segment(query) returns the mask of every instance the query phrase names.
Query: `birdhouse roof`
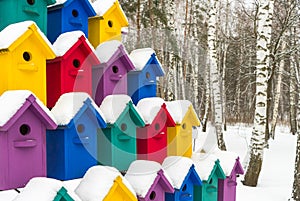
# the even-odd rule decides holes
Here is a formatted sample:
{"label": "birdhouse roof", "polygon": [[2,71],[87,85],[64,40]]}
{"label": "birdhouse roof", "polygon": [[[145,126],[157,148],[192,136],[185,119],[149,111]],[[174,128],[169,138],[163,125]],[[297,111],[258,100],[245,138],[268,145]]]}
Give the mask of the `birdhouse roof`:
{"label": "birdhouse roof", "polygon": [[155,180],[158,175],[157,173],[162,169],[161,165],[157,162],[153,161],[141,160],[137,160],[133,162],[132,162],[129,167],[127,172],[126,173],[125,177],[130,183],[138,196],[145,198],[147,194],[152,186]]}
{"label": "birdhouse roof", "polygon": [[124,17],[126,21],[128,21],[124,12],[121,6],[118,2],[118,0],[97,0],[93,2],[92,5],[94,9],[98,16],[104,16],[111,7],[115,4],[120,11]]}
{"label": "birdhouse roof", "polygon": [[154,120],[160,110],[162,106],[165,102],[162,98],[156,97],[152,97],[150,98],[145,98],[140,100],[137,104],[137,108],[142,116],[146,124],[152,124],[153,120]]}
{"label": "birdhouse roof", "polygon": [[5,91],[0,97],[0,127],[2,127],[6,125],[13,117],[23,106],[31,96],[35,103],[36,102],[40,109],[44,111],[53,122],[56,122],[55,118],[49,110],[32,92],[28,90],[12,90],[8,91]]}
{"label": "birdhouse roof", "polygon": [[91,102],[91,104],[104,120],[104,116],[98,107],[93,100],[87,93],[81,92],[69,92],[71,93],[66,93],[60,96],[60,97],[51,111],[52,113],[55,117],[57,121],[58,125],[63,126],[68,125],[70,122],[77,114],[83,106],[84,105],[86,100],[92,101]]}
{"label": "birdhouse roof", "polygon": [[107,63],[118,49],[120,48],[118,47],[123,47],[126,53],[127,53],[123,45],[120,41],[116,40],[110,40],[112,41],[108,41],[104,42],[97,46],[95,52],[97,56],[101,63]]}
{"label": "birdhouse roof", "polygon": [[169,156],[165,158],[162,164],[163,169],[170,178],[171,179],[171,183],[175,189],[180,189],[193,164],[193,162],[190,158],[179,156]]}
{"label": "birdhouse roof", "polygon": [[[80,2],[82,6],[85,10],[88,15],[88,17],[92,17],[96,15],[96,13],[90,1],[88,0],[81,0],[78,2]],[[49,6],[48,7],[48,11],[53,9],[53,10],[57,9],[61,9],[62,7],[66,7],[71,4],[71,3],[76,0],[56,0],[56,3]]]}
{"label": "birdhouse roof", "polygon": [[46,45],[50,48],[53,53],[54,51],[53,47],[52,45],[44,34],[39,28],[34,21],[22,21],[22,22],[14,23],[9,25],[0,32],[0,49],[9,49],[12,45],[15,42],[28,31],[30,31],[37,32],[42,38]]}
{"label": "birdhouse roof", "polygon": [[89,40],[87,39],[82,31],[70,31],[72,32],[67,32],[60,35],[53,44],[54,49],[57,56],[62,56],[66,54],[66,52],[78,42],[79,38],[83,36],[86,40],[85,41],[91,50],[91,51],[95,51],[94,47],[90,44]]}
{"label": "birdhouse roof", "polygon": [[130,184],[121,174],[117,169],[113,167],[97,165],[92,167],[88,169],[80,183],[76,189],[75,192],[82,200],[103,200],[105,197],[110,191],[114,183],[114,180],[118,177],[122,178],[122,182],[130,191],[133,195],[135,195],[135,191],[134,190]]}
{"label": "birdhouse roof", "polygon": [[166,105],[169,112],[172,117],[177,124],[181,124],[186,114],[190,107],[195,114],[194,108],[193,110],[192,103],[190,101],[186,100],[176,100],[174,101],[166,102]]}

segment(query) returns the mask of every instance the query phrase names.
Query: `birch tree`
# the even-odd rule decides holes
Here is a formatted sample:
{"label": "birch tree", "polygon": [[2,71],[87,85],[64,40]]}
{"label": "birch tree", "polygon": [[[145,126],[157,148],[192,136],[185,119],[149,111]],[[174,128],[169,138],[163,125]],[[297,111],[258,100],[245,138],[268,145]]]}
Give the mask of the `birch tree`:
{"label": "birch tree", "polygon": [[250,153],[250,158],[247,170],[243,181],[244,185],[251,186],[257,186],[257,184],[263,161],[264,147],[265,143],[265,139],[267,111],[267,93],[268,73],[269,66],[268,59],[270,51],[268,48],[268,44],[270,44],[271,36],[271,31],[272,19],[270,19],[270,12],[274,12],[272,10],[274,1],[270,0],[260,0],[259,3],[258,13],[257,30],[257,44],[256,46],[257,50],[256,57],[257,61],[256,68],[256,93],[255,95],[256,99],[255,104],[254,125],[251,138],[250,145],[251,150]]}

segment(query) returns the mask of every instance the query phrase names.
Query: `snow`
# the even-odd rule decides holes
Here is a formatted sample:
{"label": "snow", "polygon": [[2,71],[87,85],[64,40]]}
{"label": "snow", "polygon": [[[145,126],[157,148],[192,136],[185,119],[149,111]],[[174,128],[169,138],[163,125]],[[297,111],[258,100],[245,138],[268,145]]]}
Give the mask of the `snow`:
{"label": "snow", "polygon": [[137,106],[136,106],[143,118],[146,124],[152,124],[153,121],[161,108],[161,107],[165,102],[162,98],[156,97],[151,97],[149,98],[145,98],[140,100],[137,104]]}
{"label": "snow", "polygon": [[94,166],[89,169],[84,176],[82,180],[76,189],[75,192],[82,200],[83,201],[102,201],[109,192],[114,183],[114,180],[119,176],[121,177],[123,182],[133,194],[134,195],[136,194],[135,193],[131,186],[130,186],[127,181],[126,183],[124,178],[121,174],[117,169],[113,167],[105,166],[97,165],[99,166]]}
{"label": "snow", "polygon": [[171,180],[171,182],[170,182],[175,189],[180,189],[185,178],[190,169],[190,168],[193,164],[193,162],[190,158],[179,156],[169,156],[165,158],[162,164],[163,169],[167,175],[168,175]]}
{"label": "snow", "polygon": [[186,100],[176,100],[174,101],[167,101],[166,104],[167,108],[169,112],[176,124],[181,124],[182,121],[185,116],[187,111],[188,111],[189,106],[193,104],[190,101]]}
{"label": "snow", "polygon": [[219,149],[216,149],[213,153],[213,155],[217,157],[218,160],[219,158],[220,164],[226,176],[230,176],[231,173],[233,169],[236,162],[236,160],[238,157],[238,155],[236,153],[228,151],[223,151]]}
{"label": "snow", "polygon": [[[137,71],[141,71],[146,65],[150,58],[151,58],[152,54],[155,54],[155,51],[151,48],[143,48],[141,49],[137,49],[132,51],[129,56],[134,64],[135,67]],[[157,61],[159,61],[158,58]],[[161,64],[160,65],[161,67]]]}
{"label": "snow", "polygon": [[102,43],[96,47],[95,53],[102,64],[103,63],[107,63],[113,55],[118,49],[120,46],[124,46],[123,45],[120,41],[116,40],[110,40],[112,41],[107,41]]}
{"label": "snow", "polygon": [[[53,44],[53,47],[57,56],[62,56],[77,42],[81,36],[83,36],[85,37],[84,33],[81,31],[71,31],[59,35],[59,36]],[[85,39],[86,43],[88,44],[92,51],[95,51],[93,47],[88,40],[89,39]]]}
{"label": "snow", "polygon": [[52,45],[44,34],[39,28],[34,21],[27,20],[29,21],[24,21],[16,23],[11,24],[9,25],[0,32],[0,49],[6,49],[10,47],[10,45],[11,45],[27,31],[29,27],[33,24],[37,27],[37,31],[44,40],[47,45],[53,50],[53,49]]}
{"label": "snow", "polygon": [[215,164],[215,162],[217,159],[217,157],[216,156],[212,154],[198,153],[193,153],[192,155],[192,159],[194,163],[196,172],[197,172],[202,181],[207,181],[212,171]]}
{"label": "snow", "polygon": [[111,124],[115,123],[115,122],[124,110],[129,102],[132,101],[130,96],[126,95],[120,94],[113,94],[115,95],[110,95],[106,96],[99,107],[103,114],[106,120],[106,123],[111,123]]}
{"label": "snow", "polygon": [[10,201],[14,199],[18,194],[18,192],[14,190],[7,190],[5,191],[0,191],[0,200],[3,201],[1,200],[6,201]]}
{"label": "snow", "polygon": [[81,200],[75,192],[75,190],[82,180],[82,178],[78,179],[76,179],[63,181],[62,180],[64,188],[66,189],[68,194],[76,201],[81,201]]}
{"label": "snow", "polygon": [[161,165],[157,162],[153,161],[139,160],[135,160],[137,161],[132,162],[129,167],[127,172],[126,173],[125,177],[129,182],[132,186],[138,196],[145,198],[146,195],[150,189],[157,176],[158,171],[162,169]]}
{"label": "snow", "polygon": [[48,7],[52,7],[58,5],[64,4],[67,0],[56,0],[56,3],[48,6]]}
{"label": "snow", "polygon": [[102,16],[113,6],[116,1],[117,0],[98,0],[94,2],[93,1],[92,5],[94,9],[98,16]]}
{"label": "snow", "polygon": [[84,100],[90,99],[93,106],[99,113],[105,121],[105,117],[102,113],[98,108],[98,107],[93,100],[87,93],[83,92],[70,92],[62,95],[60,97],[51,111],[54,116],[56,120],[58,125],[63,126],[68,124],[75,116],[84,104]]}
{"label": "snow", "polygon": [[[4,126],[17,112],[25,103],[27,99],[30,95],[34,95],[31,91],[27,90],[8,90],[10,91],[5,91],[0,97],[0,127]],[[43,109],[54,122],[56,122],[55,118],[51,113],[47,107],[36,97],[35,96],[36,99],[37,104]]]}
{"label": "snow", "polygon": [[22,192],[16,196],[13,200],[14,201],[53,201],[58,192],[61,188],[63,186],[61,181],[54,179],[42,177],[35,177],[37,178],[32,178],[26,185]]}

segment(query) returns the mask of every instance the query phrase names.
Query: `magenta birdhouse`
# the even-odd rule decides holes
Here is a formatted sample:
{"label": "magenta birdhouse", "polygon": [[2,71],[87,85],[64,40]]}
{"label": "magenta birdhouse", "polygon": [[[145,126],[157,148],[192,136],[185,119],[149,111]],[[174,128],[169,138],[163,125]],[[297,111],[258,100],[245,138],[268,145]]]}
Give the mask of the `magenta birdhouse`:
{"label": "magenta birdhouse", "polygon": [[99,59],[101,64],[94,66],[93,71],[93,96],[97,105],[100,105],[103,100],[107,95],[118,94],[127,94],[127,73],[135,68],[128,55],[128,54],[121,42],[114,40],[112,41],[105,42],[99,45],[96,49],[96,54]]}
{"label": "magenta birdhouse", "polygon": [[49,110],[29,91],[25,90],[17,90],[15,91],[7,91],[0,96],[0,178],[0,190],[12,189],[22,187],[24,187],[31,178],[41,176],[46,176],[46,129],[56,129],[57,125]]}

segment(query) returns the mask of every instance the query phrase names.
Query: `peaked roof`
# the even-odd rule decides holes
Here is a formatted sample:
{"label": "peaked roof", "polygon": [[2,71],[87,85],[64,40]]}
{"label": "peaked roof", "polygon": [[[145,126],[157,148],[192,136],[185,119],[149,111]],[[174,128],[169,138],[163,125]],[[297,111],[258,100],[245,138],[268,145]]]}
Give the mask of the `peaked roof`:
{"label": "peaked roof", "polygon": [[[56,3],[52,5],[48,6],[48,10],[51,10],[60,9],[60,8],[69,6],[73,1],[76,1],[74,0],[56,0]],[[81,3],[83,8],[84,8],[88,15],[88,17],[92,17],[96,15],[96,13],[94,9],[89,0],[80,0],[79,2]]]}
{"label": "peaked roof", "polygon": [[74,117],[78,114],[81,109],[85,104],[89,104],[90,105],[95,109],[97,118],[103,118],[104,121],[104,116],[90,96],[86,93],[82,92],[69,92],[71,93],[66,93],[60,96],[60,97],[51,111],[52,113],[55,117],[59,126],[65,126],[69,124]]}
{"label": "peaked roof", "polygon": [[30,36],[31,34],[29,33],[37,33],[37,35],[41,40],[41,41],[45,43],[47,47],[53,58],[55,57],[54,50],[52,46],[52,45],[44,34],[39,28],[34,21],[23,21],[22,22],[14,23],[9,25],[0,32],[0,50],[3,49],[13,50],[19,43],[16,43],[16,41],[24,36],[23,39],[24,40]]}
{"label": "peaked roof", "polygon": [[23,114],[18,113],[23,107],[27,107],[23,109],[25,109],[32,105],[38,112],[35,114],[40,115],[41,122],[42,121],[46,124],[48,128],[52,128],[53,129],[57,127],[55,118],[51,113],[47,107],[30,91],[28,90],[11,90],[3,93],[0,97],[0,127],[8,129],[9,125],[10,125],[14,122],[11,121]]}
{"label": "peaked roof", "polygon": [[112,57],[117,50],[123,48],[127,54],[128,54],[125,49],[123,45],[120,41],[116,40],[110,40],[112,41],[107,41],[102,43],[97,46],[95,52],[101,63],[107,63]]}
{"label": "peaked roof", "polygon": [[155,68],[155,72],[157,75],[158,76],[163,76],[165,73],[163,69],[161,64],[156,56],[155,51],[151,48],[144,48],[140,49],[137,49],[132,51],[129,56],[131,59],[137,71],[142,71],[145,67],[149,65]]}
{"label": "peaked roof", "polygon": [[140,100],[137,104],[137,108],[142,116],[146,124],[152,124],[153,121],[157,115],[160,110],[162,106],[165,102],[162,98],[158,97],[152,97],[150,98],[145,98]]}
{"label": "peaked roof", "polygon": [[174,101],[166,102],[166,105],[169,112],[174,120],[177,124],[181,124],[185,117],[189,109],[190,109],[193,115],[197,121],[197,125],[200,125],[200,121],[195,112],[191,102],[187,100],[176,100]]}
{"label": "peaked roof", "polygon": [[70,49],[72,47],[79,41],[81,37],[84,37],[85,41],[84,39],[85,42],[91,50],[91,51],[95,51],[94,47],[90,44],[89,40],[87,39],[82,31],[70,31],[72,32],[68,32],[60,34],[59,36],[53,44],[53,47],[57,56],[62,56],[66,54]]}

